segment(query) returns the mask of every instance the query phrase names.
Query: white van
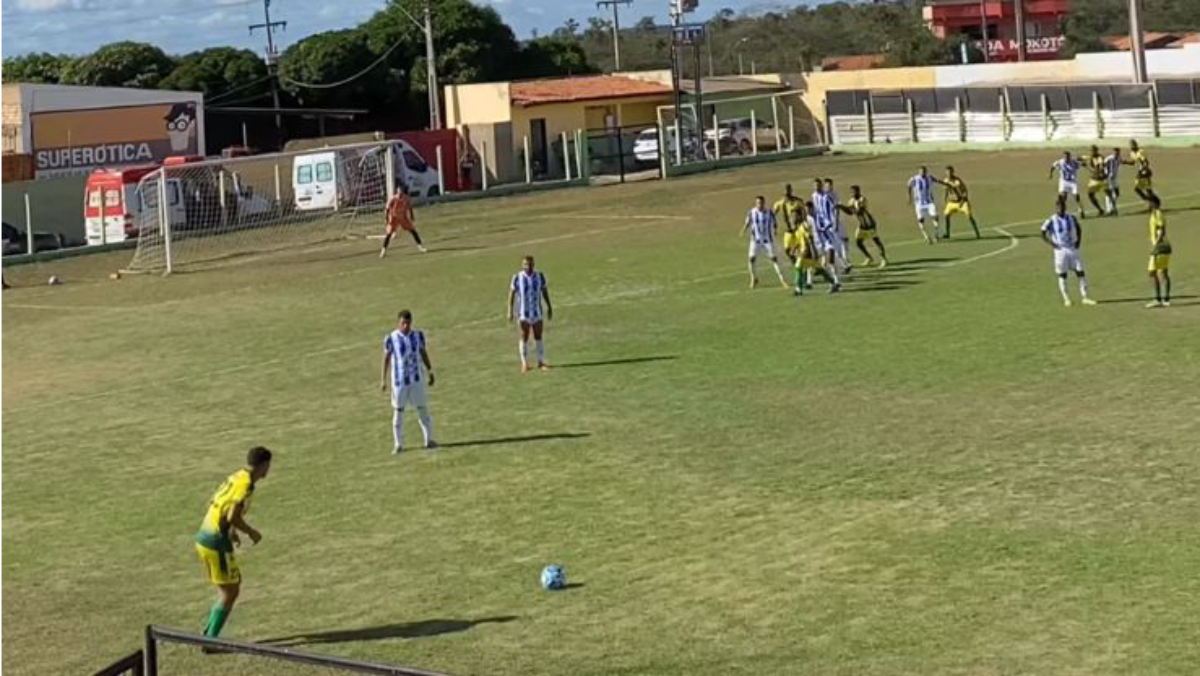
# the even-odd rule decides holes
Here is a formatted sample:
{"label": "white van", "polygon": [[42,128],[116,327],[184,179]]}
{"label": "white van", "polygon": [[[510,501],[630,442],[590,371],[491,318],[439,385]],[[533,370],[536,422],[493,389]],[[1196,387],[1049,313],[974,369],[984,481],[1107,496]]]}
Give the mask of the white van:
{"label": "white van", "polygon": [[[385,174],[384,146],[373,148],[344,151],[324,150],[295,156],[293,163],[293,188],[295,209],[302,210],[335,209],[354,205],[360,201],[381,199],[381,184],[358,183],[355,177],[370,174],[381,176]],[[386,146],[392,153],[397,188],[403,181],[412,197],[435,197],[440,193],[436,168],[430,166],[407,142],[397,140]]]}

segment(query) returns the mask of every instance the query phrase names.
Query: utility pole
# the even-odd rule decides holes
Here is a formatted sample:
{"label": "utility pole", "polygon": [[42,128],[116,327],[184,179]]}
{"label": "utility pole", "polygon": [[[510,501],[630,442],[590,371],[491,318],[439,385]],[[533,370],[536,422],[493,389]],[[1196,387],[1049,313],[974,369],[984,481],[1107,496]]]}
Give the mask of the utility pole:
{"label": "utility pole", "polygon": [[440,94],[438,90],[438,80],[436,68],[436,55],[434,46],[430,4],[426,2],[424,10],[424,23],[423,30],[425,35],[428,85],[429,89],[430,112],[431,118],[430,124],[432,129],[441,129]]}
{"label": "utility pole", "polygon": [[271,0],[264,0],[264,23],[249,25],[249,31],[252,35],[256,29],[264,29],[267,42],[265,60],[269,74],[273,105],[275,112],[275,125],[279,144],[281,149],[283,144],[283,130],[279,92],[278,63],[278,53],[273,38],[273,34],[276,28],[286,29],[287,21],[272,21],[270,15],[270,8]]}
{"label": "utility pole", "polygon": [[621,71],[619,43],[619,13],[618,6],[623,5],[630,6],[633,0],[599,0],[595,3],[598,10],[606,6],[610,6],[612,10],[612,34],[614,57],[614,71]]}
{"label": "utility pole", "polygon": [[980,0],[981,32],[982,30],[982,50],[985,63],[990,61],[989,54],[989,42],[988,23],[986,7],[986,0]]}
{"label": "utility pole", "polygon": [[1140,84],[1149,82],[1148,72],[1145,55],[1144,40],[1141,17],[1141,0],[1129,0],[1129,12],[1131,47],[1131,51],[1133,55],[1134,75],[1134,82]]}
{"label": "utility pole", "polygon": [[1027,60],[1026,36],[1024,14],[1024,0],[1014,0],[1014,8],[1016,28],[1017,52],[1018,61],[1023,62]]}

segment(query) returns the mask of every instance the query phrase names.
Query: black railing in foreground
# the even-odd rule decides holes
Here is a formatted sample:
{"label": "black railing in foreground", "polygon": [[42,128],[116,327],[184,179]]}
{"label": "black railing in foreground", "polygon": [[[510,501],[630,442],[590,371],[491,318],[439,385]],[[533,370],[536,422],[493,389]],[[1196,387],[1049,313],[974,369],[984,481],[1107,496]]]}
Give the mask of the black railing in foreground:
{"label": "black railing in foreground", "polygon": [[390,666],[346,658],[323,655],[295,649],[276,647],[250,642],[207,637],[187,632],[151,625],[145,628],[145,645],[143,650],[145,666],[144,676],[158,676],[157,645],[159,641],[192,645],[220,652],[247,654],[286,661],[334,668],[353,673],[389,676],[448,676],[447,674],[406,667]]}
{"label": "black railing in foreground", "polygon": [[126,656],[106,667],[96,672],[93,676],[124,676],[128,674],[130,676],[144,676],[143,668],[144,656],[142,651],[139,650]]}

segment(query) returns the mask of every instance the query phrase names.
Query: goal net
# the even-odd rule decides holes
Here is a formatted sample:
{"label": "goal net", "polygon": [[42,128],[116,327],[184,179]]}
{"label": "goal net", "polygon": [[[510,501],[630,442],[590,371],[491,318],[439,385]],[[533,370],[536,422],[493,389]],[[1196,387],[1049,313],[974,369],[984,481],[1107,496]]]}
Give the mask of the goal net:
{"label": "goal net", "polygon": [[136,191],[134,222],[138,230],[138,242],[129,272],[168,272],[227,261],[234,258],[311,245],[382,230],[382,213],[393,192],[405,186],[405,165],[398,145],[393,142],[376,142],[239,158],[168,164],[141,180]]}

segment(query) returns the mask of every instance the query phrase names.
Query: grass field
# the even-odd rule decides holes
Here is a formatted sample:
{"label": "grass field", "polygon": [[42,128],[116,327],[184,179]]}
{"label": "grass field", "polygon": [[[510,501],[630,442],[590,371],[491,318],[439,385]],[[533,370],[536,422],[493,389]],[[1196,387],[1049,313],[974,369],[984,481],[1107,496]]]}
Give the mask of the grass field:
{"label": "grass field", "polygon": [[[1099,307],[1061,307],[1047,248],[1033,236],[1053,201],[1045,171],[1057,151],[812,159],[660,182],[446,205],[418,213],[432,253],[416,255],[407,240],[384,261],[362,240],[192,274],[107,280],[129,254],[9,269],[3,309],[3,666],[6,674],[83,674],[135,648],[147,622],[199,631],[213,597],[190,543],[209,495],[255,443],[278,452],[249,517],[266,537],[239,556],[246,582],[226,635],[381,661],[465,674],[1196,674],[1200,668],[1200,207],[1200,149],[1152,151],[1174,245],[1175,307],[1147,311],[1147,216],[1129,193],[1122,218],[1086,220],[1083,254]],[[863,184],[878,214],[893,266],[855,273],[844,294],[794,297],[779,288],[747,289],[741,218],[758,192],[774,198],[789,179],[806,195],[816,174]],[[427,334],[439,378],[430,402],[442,451],[391,457],[389,405],[377,388],[380,341],[405,306]],[[970,185],[986,238],[965,239],[925,246],[904,202],[904,183],[919,162],[955,165]],[[527,251],[547,274],[558,311],[548,330],[549,372],[519,375],[514,330],[502,320],[507,283]],[[207,657],[178,648],[164,674],[309,673],[237,657]],[[540,568],[561,562],[577,587],[552,594],[537,587]]]}

